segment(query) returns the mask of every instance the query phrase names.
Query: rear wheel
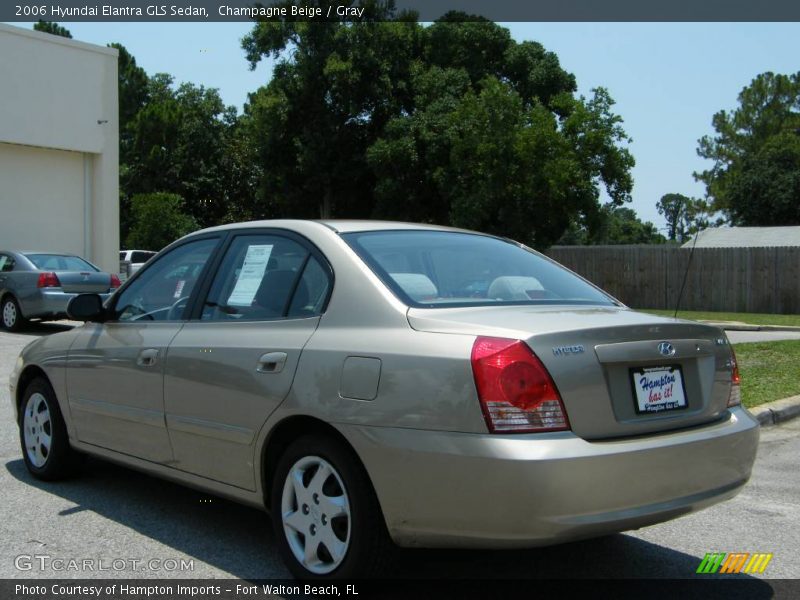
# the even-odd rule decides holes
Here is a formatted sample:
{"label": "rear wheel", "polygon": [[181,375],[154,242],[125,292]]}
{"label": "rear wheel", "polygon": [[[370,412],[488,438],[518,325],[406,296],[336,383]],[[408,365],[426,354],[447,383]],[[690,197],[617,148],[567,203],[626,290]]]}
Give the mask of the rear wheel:
{"label": "rear wheel", "polygon": [[80,465],[82,456],[70,447],[65,424],[55,395],[49,383],[40,378],[32,381],[25,390],[19,417],[20,437],[24,461],[29,473],[42,480],[58,480],[74,475]]}
{"label": "rear wheel", "polygon": [[392,548],[379,505],[364,469],[346,448],[329,437],[307,436],[298,439],[289,446],[279,461],[272,484],[271,507],[273,523],[281,554],[287,566],[294,576],[300,579],[317,579],[367,577],[379,574]]}
{"label": "rear wheel", "polygon": [[4,329],[13,332],[21,330],[24,326],[26,322],[18,303],[13,296],[8,295],[3,300],[0,309],[0,320]]}

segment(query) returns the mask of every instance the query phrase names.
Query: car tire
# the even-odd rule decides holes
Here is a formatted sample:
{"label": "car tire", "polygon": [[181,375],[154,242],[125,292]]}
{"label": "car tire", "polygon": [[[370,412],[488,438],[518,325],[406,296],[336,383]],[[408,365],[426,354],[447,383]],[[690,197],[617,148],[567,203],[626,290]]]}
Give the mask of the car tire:
{"label": "car tire", "polygon": [[364,468],[348,448],[330,437],[304,436],[291,443],[279,460],[271,486],[271,513],[275,533],[283,560],[296,579],[307,580],[342,579],[372,577],[382,573],[394,548],[389,536],[377,498]]}
{"label": "car tire", "polygon": [[25,326],[26,322],[19,305],[16,299],[13,296],[9,295],[4,298],[0,307],[0,322],[6,331],[15,332],[19,331]]}
{"label": "car tire", "polygon": [[19,417],[19,431],[23,458],[27,469],[36,478],[47,481],[65,479],[76,474],[82,462],[83,455],[77,452],[70,446],[65,423],[52,387],[46,380],[37,377],[27,386],[20,406]]}

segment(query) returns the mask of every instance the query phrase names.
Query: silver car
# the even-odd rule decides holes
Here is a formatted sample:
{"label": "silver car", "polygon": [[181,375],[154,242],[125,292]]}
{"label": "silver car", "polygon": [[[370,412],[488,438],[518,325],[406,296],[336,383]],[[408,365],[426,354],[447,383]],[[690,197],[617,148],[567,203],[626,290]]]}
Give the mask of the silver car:
{"label": "silver car", "polygon": [[80,293],[92,293],[108,294],[120,286],[118,275],[102,272],[99,268],[80,257],[63,253],[0,251],[0,322],[6,331],[19,331],[30,319],[47,320],[64,319],[67,315],[67,307],[70,300]]}
{"label": "silver car", "polygon": [[758,442],[758,424],[740,404],[738,369],[726,335],[715,327],[635,312],[548,258],[512,241],[478,233],[433,226],[381,222],[278,220],[228,225],[191,234],[163,250],[102,306],[97,296],[83,294],[71,302],[71,314],[86,325],[35,341],[24,350],[11,377],[11,396],[18,419],[24,462],[35,477],[52,480],[73,473],[83,453],[101,457],[269,511],[287,567],[300,578],[352,577],[380,571],[394,547],[507,548],[545,545],[632,529],[678,517],[735,496],[749,478]]}

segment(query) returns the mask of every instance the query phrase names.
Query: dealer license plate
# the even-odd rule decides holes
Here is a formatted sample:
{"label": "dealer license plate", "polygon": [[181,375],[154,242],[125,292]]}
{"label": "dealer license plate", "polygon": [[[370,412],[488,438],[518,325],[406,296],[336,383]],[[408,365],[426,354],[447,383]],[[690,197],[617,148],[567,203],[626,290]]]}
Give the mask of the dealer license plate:
{"label": "dealer license plate", "polygon": [[631,369],[631,374],[637,413],[656,413],[681,409],[687,407],[687,401],[681,368],[678,364],[669,366],[649,367],[643,367]]}

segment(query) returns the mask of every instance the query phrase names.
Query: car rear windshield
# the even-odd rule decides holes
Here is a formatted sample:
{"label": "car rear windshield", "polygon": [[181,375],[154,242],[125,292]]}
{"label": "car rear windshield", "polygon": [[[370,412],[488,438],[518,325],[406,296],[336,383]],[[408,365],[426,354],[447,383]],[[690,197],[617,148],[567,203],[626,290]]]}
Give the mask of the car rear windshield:
{"label": "car rear windshield", "polygon": [[37,269],[47,271],[91,271],[95,272],[99,270],[80,257],[74,256],[50,254],[26,254],[26,256],[34,265]]}
{"label": "car rear windshield", "polygon": [[402,231],[392,230],[342,234],[343,238],[387,286],[406,304],[417,307],[445,307],[487,305],[589,304],[594,305],[616,305],[612,298],[555,263],[532,251],[515,243],[486,235],[440,231]]}

